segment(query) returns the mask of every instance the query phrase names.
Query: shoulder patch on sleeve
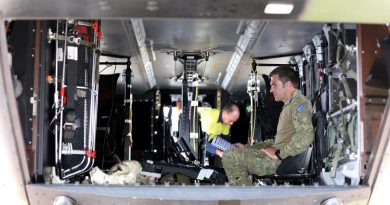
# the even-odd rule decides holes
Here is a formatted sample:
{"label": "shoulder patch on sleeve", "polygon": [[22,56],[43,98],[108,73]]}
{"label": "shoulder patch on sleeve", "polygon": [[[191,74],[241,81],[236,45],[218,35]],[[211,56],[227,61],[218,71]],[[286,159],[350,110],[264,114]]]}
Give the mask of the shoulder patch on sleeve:
{"label": "shoulder patch on sleeve", "polygon": [[303,111],[305,106],[304,103],[302,103],[298,105],[297,108],[297,112],[302,112]]}

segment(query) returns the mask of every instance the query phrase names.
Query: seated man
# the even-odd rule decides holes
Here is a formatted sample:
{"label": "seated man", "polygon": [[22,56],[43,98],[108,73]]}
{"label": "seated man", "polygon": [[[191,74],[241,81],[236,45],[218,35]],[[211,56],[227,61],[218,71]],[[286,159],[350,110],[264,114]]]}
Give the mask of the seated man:
{"label": "seated man", "polygon": [[295,71],[289,66],[281,66],[270,72],[271,82],[271,91],[274,95],[275,101],[284,101],[284,106],[279,118],[275,139],[272,139],[252,145],[237,145],[240,149],[230,149],[223,154],[222,162],[230,184],[242,184],[251,185],[250,174],[255,174],[260,176],[274,174],[283,159],[289,156],[294,156],[303,152],[307,149],[314,139],[314,132],[311,118],[312,114],[310,101],[303,96],[298,88],[299,84],[299,79]]}
{"label": "seated man", "polygon": [[[216,155],[220,158],[224,151],[220,150],[210,144],[212,140],[215,136],[219,136],[228,141],[229,141],[230,129],[231,125],[239,119],[240,113],[238,106],[232,103],[225,105],[221,112],[219,109],[203,109],[199,110],[200,118],[202,129],[206,134],[206,152],[212,156]],[[218,164],[218,157],[216,160]]]}

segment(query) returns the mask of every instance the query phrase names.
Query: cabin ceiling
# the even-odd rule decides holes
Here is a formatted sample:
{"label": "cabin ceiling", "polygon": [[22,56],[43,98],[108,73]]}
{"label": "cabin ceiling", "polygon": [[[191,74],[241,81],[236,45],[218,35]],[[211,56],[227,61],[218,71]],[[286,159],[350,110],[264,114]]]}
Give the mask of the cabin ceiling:
{"label": "cabin ceiling", "polygon": [[[220,85],[226,74],[229,63],[240,39],[240,29],[244,30],[242,25],[251,21],[230,20],[194,19],[142,19],[147,41],[153,40],[153,50],[155,54],[155,60],[151,59],[156,84],[155,88],[162,89],[173,88],[180,89],[182,81],[174,79],[184,71],[182,63],[174,60],[173,54],[168,52],[177,50],[184,51],[216,51],[215,55],[210,55],[208,62],[202,60],[197,67],[197,72],[206,78],[199,86],[204,88],[215,89]],[[262,25],[261,33],[254,37],[253,45],[244,54],[227,89],[231,94],[246,92],[246,88],[251,69],[252,58],[257,57],[300,52],[305,45],[310,43],[315,34],[321,32],[323,24],[319,23],[308,23],[289,21],[270,21],[259,21]],[[126,29],[131,22],[126,20],[102,20],[102,28],[104,36],[101,51],[106,53],[131,56],[133,76],[133,88],[135,93],[142,93],[150,89],[139,51],[135,36]],[[289,57],[257,61],[259,63],[288,63]],[[111,67],[103,70],[102,74],[109,74],[123,70],[123,66]],[[261,74],[268,74],[274,67],[258,66],[257,71]],[[111,61],[120,59],[107,59],[102,57],[101,61]],[[220,74],[220,80],[216,82]]]}

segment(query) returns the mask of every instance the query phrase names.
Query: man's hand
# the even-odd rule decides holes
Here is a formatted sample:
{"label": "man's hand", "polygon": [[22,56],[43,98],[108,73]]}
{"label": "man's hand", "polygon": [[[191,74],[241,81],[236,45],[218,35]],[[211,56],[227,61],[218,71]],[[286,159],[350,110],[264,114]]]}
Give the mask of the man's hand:
{"label": "man's hand", "polygon": [[244,145],[240,143],[235,143],[234,146],[238,148],[244,148]]}
{"label": "man's hand", "polygon": [[273,148],[271,147],[269,148],[261,149],[261,151],[263,151],[266,155],[275,160],[279,160],[278,159],[275,153],[277,151]]}
{"label": "man's hand", "polygon": [[216,153],[215,154],[221,158],[223,157],[223,151],[222,151],[218,149],[216,149]]}
{"label": "man's hand", "polygon": [[247,144],[252,145],[253,143],[252,138],[249,136],[248,135]]}

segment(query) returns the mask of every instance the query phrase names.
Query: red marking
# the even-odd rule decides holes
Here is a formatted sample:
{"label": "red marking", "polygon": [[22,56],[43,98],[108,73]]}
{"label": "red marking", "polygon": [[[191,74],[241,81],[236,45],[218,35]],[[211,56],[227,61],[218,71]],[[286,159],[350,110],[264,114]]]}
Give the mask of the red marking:
{"label": "red marking", "polygon": [[90,38],[88,34],[89,34],[88,32],[88,28],[86,26],[82,25],[77,25],[77,31],[80,35],[81,34],[82,39],[87,40],[85,41],[89,41]]}
{"label": "red marking", "polygon": [[324,73],[322,69],[321,69],[317,72],[319,72],[319,76],[322,77],[324,76]]}
{"label": "red marking", "polygon": [[86,41],[90,41],[90,39],[89,35],[85,34],[84,36],[83,34],[83,39]]}
{"label": "red marking", "polygon": [[98,23],[96,22],[92,24],[92,27],[94,31],[98,31]]}
{"label": "red marking", "polygon": [[88,30],[86,26],[81,25],[77,25],[77,32],[83,34],[88,34]]}
{"label": "red marking", "polygon": [[62,87],[60,89],[60,96],[65,96],[65,89],[66,88]]}
{"label": "red marking", "polygon": [[97,38],[99,41],[102,37],[102,32],[100,30],[97,34]]}
{"label": "red marking", "polygon": [[88,149],[86,151],[86,156],[90,158],[96,159],[96,151],[95,151]]}
{"label": "red marking", "polygon": [[65,89],[66,88],[62,87],[60,89],[60,96],[63,97],[63,104],[65,105],[67,101],[65,94]]}

